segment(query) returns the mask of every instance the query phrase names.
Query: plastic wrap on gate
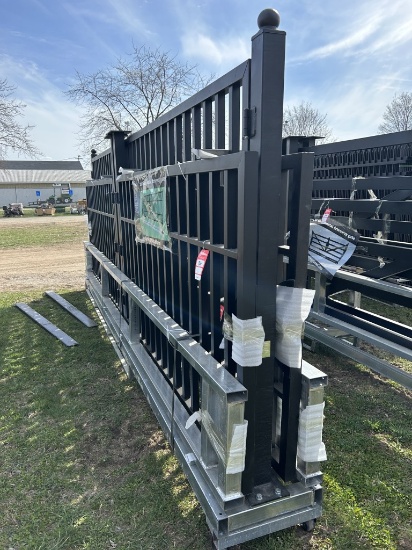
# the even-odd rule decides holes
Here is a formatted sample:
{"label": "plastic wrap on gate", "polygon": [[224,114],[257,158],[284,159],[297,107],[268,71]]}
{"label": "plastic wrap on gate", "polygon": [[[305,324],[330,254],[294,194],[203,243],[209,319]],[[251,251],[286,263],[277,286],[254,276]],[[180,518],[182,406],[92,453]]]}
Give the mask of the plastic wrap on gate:
{"label": "plastic wrap on gate", "polygon": [[278,360],[284,364],[292,368],[300,368],[302,360],[302,337],[305,319],[308,317],[315,293],[315,290],[277,286],[276,305],[276,330],[275,355]]}
{"label": "plastic wrap on gate", "polygon": [[140,174],[135,174],[133,180],[135,214],[136,242],[150,244],[165,249],[170,250],[170,238],[168,230],[168,211],[167,188],[167,167],[163,166],[145,172]]}
{"label": "plastic wrap on gate", "polygon": [[308,406],[300,412],[298,436],[298,441],[297,454],[304,462],[317,462],[327,460],[327,456],[325,446],[322,440],[324,401],[320,404]]}

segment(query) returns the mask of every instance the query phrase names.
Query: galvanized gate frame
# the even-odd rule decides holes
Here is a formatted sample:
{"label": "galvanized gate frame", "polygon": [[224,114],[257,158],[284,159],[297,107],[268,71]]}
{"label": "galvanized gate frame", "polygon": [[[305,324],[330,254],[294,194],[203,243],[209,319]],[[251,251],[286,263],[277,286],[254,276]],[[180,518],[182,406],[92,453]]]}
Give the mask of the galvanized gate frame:
{"label": "galvanized gate frame", "polygon": [[[260,31],[251,39],[253,57],[144,129],[126,138],[128,132],[109,132],[110,150],[92,157],[93,179],[87,187],[90,242],[85,244],[87,263],[86,287],[103,318],[130,375],[136,377],[171,444],[205,512],[216,548],[224,548],[295,524],[310,523],[321,514],[322,490],[319,463],[297,461],[299,411],[322,402],[326,376],[306,363],[289,368],[275,360],[276,320],[276,285],[282,283],[305,289],[313,153],[299,153],[282,156],[282,122],[285,32],[276,30],[280,20],[273,10],[264,10],[258,20]],[[172,252],[135,240],[134,208],[132,182],[135,172],[168,165],[169,229],[173,244]],[[222,338],[219,307],[223,300],[225,312],[241,319],[262,318],[265,335],[265,352],[260,367],[243,367],[231,360],[231,343],[225,338],[223,351],[219,345]],[[195,258],[203,247],[210,255],[201,281],[194,283]],[[213,150],[218,156],[209,160],[194,160],[191,148]],[[289,229],[290,235],[287,247],[284,238]]]}

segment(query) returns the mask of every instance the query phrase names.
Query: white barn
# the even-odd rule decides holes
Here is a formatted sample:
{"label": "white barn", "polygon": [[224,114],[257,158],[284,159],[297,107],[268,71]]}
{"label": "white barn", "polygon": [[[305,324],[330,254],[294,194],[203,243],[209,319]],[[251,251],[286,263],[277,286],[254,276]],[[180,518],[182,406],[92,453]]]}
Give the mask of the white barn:
{"label": "white barn", "polygon": [[39,202],[46,202],[51,198],[65,202],[81,200],[86,198],[86,181],[91,179],[91,172],[83,169],[80,161],[35,161],[5,160],[0,162],[0,206],[12,203],[21,203],[25,206]]}

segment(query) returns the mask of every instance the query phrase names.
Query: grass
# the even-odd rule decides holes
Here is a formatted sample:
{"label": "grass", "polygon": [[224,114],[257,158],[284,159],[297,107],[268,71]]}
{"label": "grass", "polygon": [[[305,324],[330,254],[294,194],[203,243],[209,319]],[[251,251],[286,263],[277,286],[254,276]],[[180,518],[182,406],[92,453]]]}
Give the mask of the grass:
{"label": "grass", "polygon": [[30,246],[49,246],[53,244],[66,244],[84,238],[87,231],[86,224],[78,223],[73,224],[69,227],[65,224],[56,223],[55,225],[51,224],[41,224],[37,225],[34,223],[24,227],[16,227],[12,225],[8,226],[6,221],[0,228],[0,249],[12,248]]}
{"label": "grass", "polygon": [[[87,329],[41,293],[22,290],[18,292],[0,294],[0,548],[8,550],[102,550],[116,548],[120,550],[207,550],[211,548],[211,539],[202,511],[167,444],[142,393],[134,381],[128,381],[102,327]],[[242,545],[242,550],[299,550],[412,549],[412,420],[411,393],[372,374],[368,370],[321,347],[316,356],[305,351],[305,358],[326,372],[329,377],[326,399],[324,436],[329,460],[322,465],[325,475],[324,513],[311,534],[296,527]],[[18,301],[25,301],[78,341],[78,346],[66,348],[13,306]],[[83,312],[94,318],[95,313],[85,293],[55,289]]]}
{"label": "grass", "polygon": [[324,437],[328,451],[328,460],[324,466],[326,490],[325,503],[325,513],[319,525],[326,523],[330,531],[328,537],[335,548],[380,548],[385,549],[412,548],[412,527],[411,523],[412,497],[411,483],[412,479],[412,421],[411,394],[406,391],[371,374],[368,370],[341,358],[337,359],[329,350],[323,350],[322,354],[315,357],[315,363],[329,374],[325,412],[326,417]]}
{"label": "grass", "polygon": [[[110,344],[100,328],[86,329],[46,297],[21,293],[12,293],[1,297],[1,375],[0,384],[1,420],[0,443],[2,462],[0,492],[3,511],[0,532],[0,548],[56,549],[153,548],[186,547],[200,528],[205,545],[208,537],[201,513],[141,393],[134,384],[126,379]],[[76,339],[80,346],[66,348],[12,306],[18,300],[29,301],[33,307]],[[64,297],[87,314],[93,315],[92,309],[83,292],[63,293]]]}

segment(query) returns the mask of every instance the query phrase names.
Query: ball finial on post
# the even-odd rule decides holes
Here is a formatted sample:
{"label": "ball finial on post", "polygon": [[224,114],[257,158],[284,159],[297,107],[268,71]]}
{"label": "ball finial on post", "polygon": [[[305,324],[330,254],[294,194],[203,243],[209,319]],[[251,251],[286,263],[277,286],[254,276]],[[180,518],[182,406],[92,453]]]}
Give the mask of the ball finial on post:
{"label": "ball finial on post", "polygon": [[258,26],[260,29],[268,27],[278,29],[280,22],[280,16],[277,10],[271,8],[267,8],[262,11],[259,15],[257,21]]}

